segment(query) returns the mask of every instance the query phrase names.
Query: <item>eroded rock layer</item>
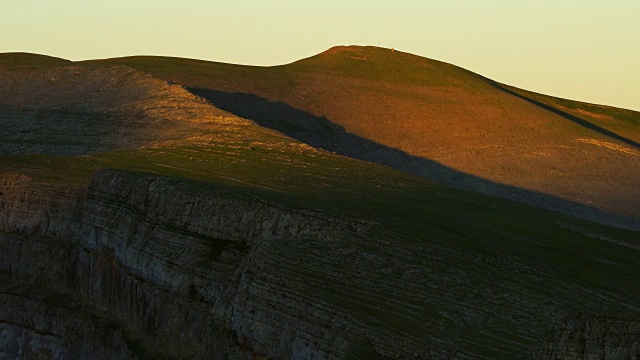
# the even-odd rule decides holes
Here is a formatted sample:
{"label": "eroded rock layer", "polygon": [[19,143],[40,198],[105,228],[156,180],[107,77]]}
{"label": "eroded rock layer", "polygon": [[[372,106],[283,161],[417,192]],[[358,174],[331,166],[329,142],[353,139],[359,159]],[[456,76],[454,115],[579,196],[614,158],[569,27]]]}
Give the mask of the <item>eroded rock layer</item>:
{"label": "eroded rock layer", "polygon": [[330,243],[361,236],[368,231],[368,224],[360,220],[336,219],[311,212],[292,209],[221,191],[195,191],[194,187],[157,177],[106,171],[96,174],[87,192],[61,188],[42,191],[22,189],[20,175],[9,175],[4,178],[0,203],[1,249],[4,300],[0,309],[1,356],[11,358],[27,358],[41,354],[46,358],[68,357],[131,358],[137,356],[164,356],[172,358],[245,358],[249,356],[273,358],[343,358],[351,355],[453,357],[453,351],[443,344],[404,336],[390,328],[373,327],[361,322],[334,302],[325,301],[313,291],[313,279],[288,266],[284,245],[294,242]]}
{"label": "eroded rock layer", "polygon": [[534,348],[531,354],[531,359],[541,360],[550,359],[583,360],[591,359],[614,360],[634,360],[640,358],[640,321],[636,320],[581,316],[576,318],[557,323],[544,337],[540,343]]}

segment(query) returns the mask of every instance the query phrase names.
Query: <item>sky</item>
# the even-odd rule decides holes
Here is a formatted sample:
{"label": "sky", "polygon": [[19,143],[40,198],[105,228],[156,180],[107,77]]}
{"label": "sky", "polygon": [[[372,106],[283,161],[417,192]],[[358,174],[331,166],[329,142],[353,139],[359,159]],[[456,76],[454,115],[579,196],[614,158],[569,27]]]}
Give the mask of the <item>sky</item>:
{"label": "sky", "polygon": [[392,1],[304,0],[21,0],[0,0],[0,52],[30,52],[77,60],[134,55],[165,55],[233,63],[268,66],[283,64],[316,54],[336,45],[380,45],[451,63],[513,86],[564,98],[640,110],[640,0],[396,0]]}

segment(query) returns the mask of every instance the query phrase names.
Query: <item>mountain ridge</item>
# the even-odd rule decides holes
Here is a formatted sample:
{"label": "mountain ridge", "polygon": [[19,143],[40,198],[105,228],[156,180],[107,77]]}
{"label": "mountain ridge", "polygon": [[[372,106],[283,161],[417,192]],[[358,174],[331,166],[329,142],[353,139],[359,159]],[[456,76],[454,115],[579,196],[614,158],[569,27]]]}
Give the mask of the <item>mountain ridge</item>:
{"label": "mountain ridge", "polygon": [[[322,53],[289,64],[270,67],[247,66],[159,57],[135,57],[90,61],[86,64],[118,64],[130,66],[183,86],[218,107],[284,133],[303,142],[341,154],[379,163],[458,187],[549,208],[558,207],[530,197],[526,199],[509,188],[519,188],[568,200],[625,217],[640,219],[640,199],[640,148],[640,112],[555,98],[504,85],[457,66],[397,51],[373,47],[334,47]],[[486,180],[491,183],[480,183],[450,176],[446,168]],[[397,150],[407,155],[398,158]],[[567,210],[571,214],[580,216],[577,211]],[[589,219],[597,219],[595,212]]]}

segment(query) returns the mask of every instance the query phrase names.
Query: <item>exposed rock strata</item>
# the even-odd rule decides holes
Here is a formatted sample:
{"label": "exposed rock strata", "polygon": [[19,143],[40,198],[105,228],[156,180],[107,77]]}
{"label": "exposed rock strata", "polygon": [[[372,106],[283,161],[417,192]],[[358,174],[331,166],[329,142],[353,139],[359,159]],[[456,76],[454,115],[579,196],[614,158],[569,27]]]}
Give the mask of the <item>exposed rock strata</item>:
{"label": "exposed rock strata", "polygon": [[[129,347],[139,351],[132,342],[128,342],[116,325],[79,307],[78,302],[65,303],[72,297],[50,292],[37,292],[24,287],[14,286],[10,288],[4,288],[0,298],[0,359],[114,359],[126,359],[134,357]],[[3,283],[10,283],[3,276]]]}
{"label": "exposed rock strata", "polygon": [[[8,358],[41,354],[46,358],[70,356],[87,357],[90,353],[102,358],[131,358],[145,353],[176,358],[306,358],[327,359],[361,355],[437,358],[453,358],[454,352],[443,344],[402,336],[390,329],[372,327],[353,318],[347,310],[318,298],[300,282],[274,254],[281,251],[278,244],[283,241],[335,241],[367,232],[368,224],[358,220],[338,219],[270,204],[255,198],[232,195],[223,191],[199,190],[164,178],[103,171],[96,174],[87,192],[70,189],[30,190],[20,185],[21,175],[9,175],[3,178],[0,201],[1,272],[7,280],[0,309],[1,355]],[[37,289],[45,295],[24,288]]]}
{"label": "exposed rock strata", "polygon": [[534,349],[531,354],[531,360],[559,359],[576,360],[600,359],[605,360],[635,360],[640,359],[640,320],[629,320],[582,316],[574,319],[570,319],[557,324],[545,335],[543,339]]}

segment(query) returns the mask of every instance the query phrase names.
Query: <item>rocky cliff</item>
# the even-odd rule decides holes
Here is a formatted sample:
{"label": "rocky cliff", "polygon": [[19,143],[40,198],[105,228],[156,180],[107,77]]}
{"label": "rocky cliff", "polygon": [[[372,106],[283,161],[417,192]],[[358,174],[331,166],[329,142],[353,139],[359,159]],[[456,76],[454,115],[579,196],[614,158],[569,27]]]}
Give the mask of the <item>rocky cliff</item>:
{"label": "rocky cliff", "polygon": [[559,359],[574,360],[603,359],[601,360],[635,360],[640,359],[640,320],[617,319],[602,317],[593,317],[581,315],[558,323],[549,331],[531,353],[531,360]]}
{"label": "rocky cliff", "polygon": [[0,314],[0,358],[102,358],[107,359],[145,357],[192,358],[312,358],[321,359],[393,355],[397,357],[452,358],[455,353],[444,344],[403,336],[389,328],[372,327],[355,319],[347,310],[314,295],[314,279],[298,273],[301,269],[288,266],[285,245],[293,242],[330,244],[361,236],[368,231],[368,223],[354,219],[340,219],[268,203],[254,197],[203,189],[165,178],[109,171],[97,172],[86,191],[68,188],[30,189],[24,185],[29,179],[19,175],[3,176],[0,200],[2,295]]}

